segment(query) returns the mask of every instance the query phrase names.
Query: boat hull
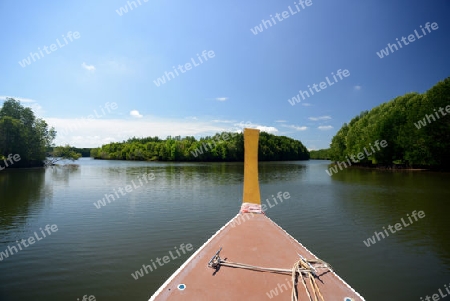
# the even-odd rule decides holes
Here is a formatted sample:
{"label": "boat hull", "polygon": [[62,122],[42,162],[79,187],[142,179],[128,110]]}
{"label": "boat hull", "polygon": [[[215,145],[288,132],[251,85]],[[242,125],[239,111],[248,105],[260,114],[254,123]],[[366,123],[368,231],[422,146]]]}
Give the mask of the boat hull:
{"label": "boat hull", "polygon": [[[222,247],[221,258],[229,261],[264,267],[290,269],[299,259],[299,254],[309,260],[318,258],[269,218],[263,214],[240,213],[218,231],[181,266],[160,288],[148,301],[172,300],[290,300],[292,287],[291,276],[287,275],[222,266],[217,271],[207,266],[213,255]],[[315,280],[325,300],[345,300],[349,301],[364,300],[361,296],[335,273],[325,268],[318,268],[317,273],[320,277]],[[300,279],[297,286],[299,300],[310,300]],[[311,289],[308,279],[304,279],[310,293]],[[178,288],[179,284],[185,285],[183,291]]]}

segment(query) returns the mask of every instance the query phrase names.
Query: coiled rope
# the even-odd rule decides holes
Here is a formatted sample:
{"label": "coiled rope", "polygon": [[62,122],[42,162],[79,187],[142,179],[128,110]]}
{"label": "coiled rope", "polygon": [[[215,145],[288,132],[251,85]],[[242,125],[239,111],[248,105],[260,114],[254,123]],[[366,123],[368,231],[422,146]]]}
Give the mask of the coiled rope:
{"label": "coiled rope", "polygon": [[[208,267],[218,270],[222,266],[252,270],[262,272],[266,272],[291,275],[292,283],[291,301],[298,301],[298,294],[296,288],[298,281],[298,277],[301,276],[303,286],[310,301],[316,301],[320,300],[325,301],[315,280],[318,277],[316,268],[326,268],[330,271],[334,270],[329,264],[319,259],[312,259],[308,260],[299,254],[300,258],[293,266],[291,269],[272,268],[262,267],[241,263],[225,261],[221,259],[219,254],[222,249],[221,247],[208,263]],[[305,278],[309,279],[311,294],[309,291]]]}

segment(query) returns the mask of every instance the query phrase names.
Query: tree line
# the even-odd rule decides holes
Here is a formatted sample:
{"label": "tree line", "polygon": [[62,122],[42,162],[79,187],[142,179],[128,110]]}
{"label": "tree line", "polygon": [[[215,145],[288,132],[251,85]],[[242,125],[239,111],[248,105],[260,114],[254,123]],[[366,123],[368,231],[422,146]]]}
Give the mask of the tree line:
{"label": "tree line", "polygon": [[[106,144],[99,148],[76,148],[69,145],[55,147],[53,143],[57,133],[53,127],[49,128],[44,120],[36,117],[31,109],[21,105],[19,101],[12,98],[7,98],[0,110],[0,161],[4,161],[8,166],[21,167],[27,167],[48,166],[65,159],[76,160],[82,156],[90,156],[99,159],[125,160],[192,161],[243,161],[244,155],[244,141],[242,133],[232,133],[226,132],[202,138],[198,140],[191,136],[181,138],[180,136],[168,137],[164,140],[157,137],[138,138],[134,137],[122,142]],[[277,136],[261,131],[259,139],[259,161],[309,160],[309,152],[301,142],[284,136]]]}
{"label": "tree line", "polygon": [[329,160],[330,158],[330,157],[329,153],[330,149],[322,149],[318,150],[311,150],[310,153],[310,159],[319,160],[317,159],[324,160]]}
{"label": "tree line", "polygon": [[51,146],[56,135],[54,128],[49,128],[46,122],[42,119],[36,117],[31,109],[23,107],[20,102],[12,98],[7,98],[0,110],[0,160],[6,158],[11,154],[20,156],[20,161],[14,163],[13,167],[30,167],[43,166],[46,155],[47,148]]}
{"label": "tree line", "polygon": [[66,149],[62,150],[61,148],[70,148],[70,151],[72,151],[78,154],[80,154],[80,157],[90,157],[90,152],[92,148],[81,148],[73,147],[69,145],[65,145],[67,146],[61,146],[57,147],[60,149],[56,149],[56,147],[47,147],[47,153],[50,157],[55,151],[60,152],[67,152],[67,150]]}
{"label": "tree line", "polygon": [[[179,136],[172,137],[170,136],[163,140],[157,137],[138,138],[134,137],[122,142],[110,143],[91,150],[91,156],[97,159],[120,160],[159,161],[193,161],[218,162],[243,161],[244,155],[244,139],[242,133],[221,132],[214,135],[205,137],[198,140],[194,136],[189,136],[182,138]],[[309,160],[309,153],[305,146],[299,141],[285,136],[277,136],[261,131],[259,139],[259,145],[258,156],[260,161]]]}
{"label": "tree line", "polygon": [[407,167],[425,167],[450,169],[450,116],[450,89],[450,77],[441,81],[424,93],[409,93],[395,98],[368,111],[364,111],[352,119],[349,123],[345,123],[333,138],[329,149],[319,151],[311,154],[311,157],[327,157],[333,161],[346,161],[351,154],[355,155],[376,141],[387,140],[388,146],[381,151],[374,152],[371,156],[365,158],[358,163],[364,165],[381,165],[390,166],[401,165]]}

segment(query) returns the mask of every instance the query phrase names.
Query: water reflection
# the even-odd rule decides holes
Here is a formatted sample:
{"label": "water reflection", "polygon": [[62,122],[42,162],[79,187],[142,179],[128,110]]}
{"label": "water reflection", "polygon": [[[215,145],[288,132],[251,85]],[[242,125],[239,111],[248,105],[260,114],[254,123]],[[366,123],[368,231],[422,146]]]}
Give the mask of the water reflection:
{"label": "water reflection", "polygon": [[0,173],[0,232],[6,231],[11,228],[24,223],[29,216],[33,216],[36,212],[40,212],[45,206],[46,198],[49,189],[45,185],[45,171],[42,167],[37,169],[15,170]]}
{"label": "water reflection", "polygon": [[432,172],[404,171],[385,171],[361,169],[347,169],[332,176],[331,180],[342,185],[334,186],[339,200],[346,209],[348,215],[366,235],[364,239],[374,235],[374,231],[381,232],[383,227],[387,227],[396,223],[401,223],[401,218],[408,222],[407,214],[411,215],[414,210],[425,212],[425,217],[404,228],[398,233],[391,234],[389,238],[414,248],[418,253],[431,246],[446,264],[450,264],[450,244],[447,239],[450,226],[450,220],[447,215],[450,210],[450,190],[448,184],[448,174]]}
{"label": "water reflection", "polygon": [[290,181],[293,179],[297,179],[297,181],[306,173],[308,166],[300,162],[266,162],[259,164],[259,179],[261,184],[272,183],[282,181]]}
{"label": "water reflection", "polygon": [[[145,300],[172,273],[180,266],[181,262],[167,265],[146,276],[145,281],[134,281],[130,275],[133,270],[177,245],[188,242],[200,246],[238,212],[242,195],[243,163],[187,163],[108,161],[80,159],[78,169],[56,168],[0,172],[0,251],[5,250],[11,241],[25,237],[46,223],[56,223],[61,230],[58,235],[0,263],[0,296],[0,300],[60,300],[62,295],[78,297],[80,289],[89,292],[95,291],[99,300]],[[369,300],[384,300],[388,291],[390,300],[412,300],[433,290],[449,275],[450,244],[446,236],[449,226],[447,215],[450,204],[449,174],[387,172],[357,169],[347,169],[330,178],[325,172],[327,162],[314,161],[302,162],[265,162],[259,164],[262,201],[279,191],[289,191],[291,198],[268,210],[267,215],[320,257],[330,262],[338,269],[338,273]],[[397,222],[415,209],[425,211],[426,217],[368,248],[362,242],[384,227]],[[117,199],[101,209],[96,209],[93,203],[116,190],[130,184],[145,173],[155,173],[155,179]],[[25,222],[28,229],[16,228]]]}
{"label": "water reflection", "polygon": [[68,185],[70,178],[72,174],[80,173],[80,169],[79,165],[72,164],[68,165],[59,165],[48,167],[47,169],[50,174],[53,181],[58,182],[63,182]]}

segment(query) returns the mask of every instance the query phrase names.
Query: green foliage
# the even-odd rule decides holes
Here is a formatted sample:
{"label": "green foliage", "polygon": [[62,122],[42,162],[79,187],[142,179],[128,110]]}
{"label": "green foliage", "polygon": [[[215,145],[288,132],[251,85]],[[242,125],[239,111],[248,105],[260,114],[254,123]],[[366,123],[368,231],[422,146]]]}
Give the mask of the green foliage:
{"label": "green foliage", "polygon": [[[344,161],[347,155],[355,155],[376,141],[387,140],[387,147],[375,152],[368,158],[364,158],[361,163],[390,165],[399,163],[409,167],[418,166],[424,166],[450,168],[450,117],[445,108],[450,105],[450,78],[446,78],[423,94],[409,93],[382,104],[353,118],[349,124],[344,124],[337,134],[333,137],[329,152],[330,159],[334,161]],[[435,122],[431,116],[429,122],[425,115],[434,115]],[[420,121],[427,125],[418,127]],[[444,113],[439,112],[440,107],[444,109]]]}
{"label": "green foliage", "polygon": [[[71,147],[74,152],[82,154],[81,155],[81,157],[91,157],[91,152],[92,148],[83,148]],[[54,147],[47,147],[46,151],[48,155],[49,154],[52,153],[54,149]]]}
{"label": "green foliage", "polygon": [[77,153],[80,153],[82,157],[90,157],[91,148],[77,148],[73,147],[72,149]]}
{"label": "green foliage", "polygon": [[[112,143],[104,145],[102,147],[91,150],[91,157],[101,159],[167,161],[243,161],[244,155],[244,142],[242,133],[235,133],[223,132],[212,137],[204,137],[197,141],[194,137],[190,136],[183,138],[179,136],[173,137],[167,137],[164,141],[157,137],[137,138],[132,138],[120,143]],[[263,132],[261,132],[259,142],[259,151],[258,155],[260,161],[306,160],[309,160],[309,152],[301,142],[284,136],[277,136]]]}
{"label": "green foliage", "polygon": [[36,117],[31,109],[23,107],[20,102],[12,98],[7,98],[0,110],[0,155],[19,154],[22,159],[14,167],[42,166],[46,156],[46,149],[51,146],[57,132],[52,128],[48,129],[47,123],[42,119]]}
{"label": "green foliage", "polygon": [[69,160],[74,161],[79,159],[82,155],[81,153],[76,152],[75,148],[74,148],[69,145],[64,145],[66,146],[59,146],[52,149],[54,150],[50,153],[50,157],[45,161],[45,165],[53,165],[57,162],[63,160]]}
{"label": "green foliage", "polygon": [[330,149],[328,148],[329,149],[311,150],[310,153],[310,159],[316,159],[325,160],[329,160],[330,158]]}

